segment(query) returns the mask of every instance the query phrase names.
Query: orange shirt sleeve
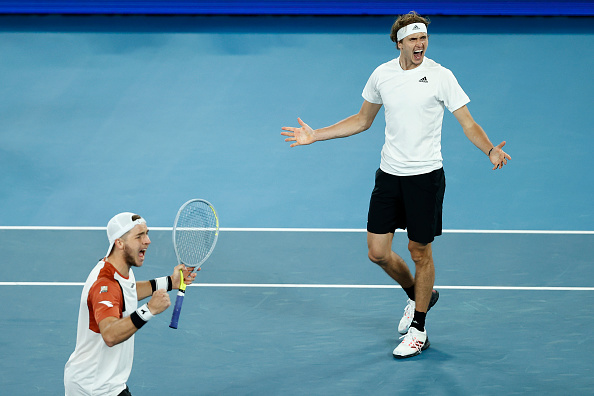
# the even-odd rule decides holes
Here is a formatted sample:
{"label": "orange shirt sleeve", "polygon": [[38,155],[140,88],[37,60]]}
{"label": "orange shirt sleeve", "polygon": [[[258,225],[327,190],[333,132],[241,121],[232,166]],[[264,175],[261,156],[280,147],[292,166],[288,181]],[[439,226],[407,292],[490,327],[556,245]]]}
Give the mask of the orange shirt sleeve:
{"label": "orange shirt sleeve", "polygon": [[123,296],[121,287],[116,280],[104,278],[99,278],[93,285],[89,291],[87,302],[89,313],[89,329],[96,333],[100,333],[98,324],[104,319],[108,317],[112,317],[121,318],[123,311]]}

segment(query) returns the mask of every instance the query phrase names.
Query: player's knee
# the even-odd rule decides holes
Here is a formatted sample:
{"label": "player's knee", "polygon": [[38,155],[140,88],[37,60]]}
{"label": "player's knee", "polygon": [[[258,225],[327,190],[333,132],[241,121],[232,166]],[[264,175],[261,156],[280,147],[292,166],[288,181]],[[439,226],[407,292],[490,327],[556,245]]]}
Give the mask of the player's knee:
{"label": "player's knee", "polygon": [[386,254],[382,249],[378,249],[373,247],[370,247],[368,251],[368,257],[372,262],[381,266],[384,266],[387,262],[389,258],[389,254]]}
{"label": "player's knee", "polygon": [[411,258],[415,263],[415,265],[422,265],[427,262],[431,260],[431,251],[430,244],[423,244],[411,241],[410,241],[408,245],[409,253],[410,251]]}

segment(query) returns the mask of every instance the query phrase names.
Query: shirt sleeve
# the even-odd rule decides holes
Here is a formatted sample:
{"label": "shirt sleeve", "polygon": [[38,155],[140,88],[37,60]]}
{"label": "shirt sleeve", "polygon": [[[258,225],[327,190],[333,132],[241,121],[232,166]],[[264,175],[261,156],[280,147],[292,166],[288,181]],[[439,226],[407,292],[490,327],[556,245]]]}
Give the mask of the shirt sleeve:
{"label": "shirt sleeve", "polygon": [[440,78],[439,98],[448,109],[452,113],[470,102],[470,100],[459,84],[457,80],[451,71],[444,68],[442,72],[442,78]]}
{"label": "shirt sleeve", "polygon": [[383,102],[379,91],[377,87],[378,75],[377,68],[369,78],[366,84],[362,93],[363,98],[367,101],[371,103],[378,104],[383,104]]}
{"label": "shirt sleeve", "polygon": [[89,290],[87,302],[89,310],[89,328],[95,332],[99,332],[98,324],[104,319],[108,317],[112,317],[121,318],[123,310],[122,303],[123,297],[121,287],[117,281],[108,279],[98,279]]}

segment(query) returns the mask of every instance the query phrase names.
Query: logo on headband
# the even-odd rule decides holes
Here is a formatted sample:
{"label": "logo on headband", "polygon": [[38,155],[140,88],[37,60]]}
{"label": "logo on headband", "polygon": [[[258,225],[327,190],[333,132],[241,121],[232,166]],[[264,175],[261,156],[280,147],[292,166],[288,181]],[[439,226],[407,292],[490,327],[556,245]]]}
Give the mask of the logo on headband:
{"label": "logo on headband", "polygon": [[415,23],[407,25],[401,28],[397,31],[397,41],[399,41],[410,35],[415,33],[419,33],[423,32],[427,33],[427,28],[425,24],[423,23],[417,22],[419,23]]}

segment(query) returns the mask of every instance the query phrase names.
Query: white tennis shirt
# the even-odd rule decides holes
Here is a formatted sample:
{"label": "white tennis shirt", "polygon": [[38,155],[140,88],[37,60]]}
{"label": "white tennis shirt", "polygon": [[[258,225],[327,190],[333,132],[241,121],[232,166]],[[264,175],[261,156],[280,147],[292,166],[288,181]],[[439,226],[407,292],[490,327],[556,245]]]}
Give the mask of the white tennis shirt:
{"label": "white tennis shirt", "polygon": [[370,103],[383,104],[385,109],[385,141],[381,154],[380,170],[393,175],[406,176],[424,174],[441,168],[443,160],[441,153],[441,136],[444,107],[453,112],[467,104],[470,100],[458,83],[452,72],[429,58],[425,58],[421,65],[411,70],[402,70],[398,57],[377,67],[370,77],[362,93],[363,98]]}
{"label": "white tennis shirt", "polygon": [[106,317],[111,316],[122,318],[128,316],[137,309],[138,304],[135,278],[131,268],[128,278],[123,277],[110,263],[101,260],[91,272],[86,281],[81,295],[78,322],[76,347],[65,366],[64,379],[66,396],[118,395],[124,389],[132,368],[134,349],[134,334],[127,340],[110,348],[105,343],[99,331],[98,323]]}

